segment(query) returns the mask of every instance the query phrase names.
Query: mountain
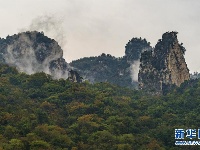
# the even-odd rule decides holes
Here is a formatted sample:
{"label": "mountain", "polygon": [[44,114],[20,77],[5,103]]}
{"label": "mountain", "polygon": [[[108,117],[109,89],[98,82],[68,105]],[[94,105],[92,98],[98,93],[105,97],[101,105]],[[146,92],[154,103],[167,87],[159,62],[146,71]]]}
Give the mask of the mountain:
{"label": "mountain", "polygon": [[181,45],[183,44],[179,44],[177,37],[177,32],[167,32],[162,35],[162,39],[159,40],[154,49],[154,50],[150,51],[146,51],[141,54],[140,66],[139,77],[139,88],[148,92],[156,94],[164,93],[170,89],[173,85],[178,86],[179,86],[185,81],[190,79],[189,69],[188,68],[184,58],[185,48]]}
{"label": "mountain", "polygon": [[127,61],[128,62],[132,64],[135,61],[139,61],[141,56],[141,53],[145,51],[149,51],[153,49],[152,48],[150,45],[150,42],[147,42],[146,39],[142,39],[141,37],[139,38],[133,38],[130,40],[129,41],[126,45],[125,48],[125,54],[124,58],[125,57]]}
{"label": "mountain", "polygon": [[[120,86],[132,88],[138,88],[138,82],[139,84],[139,89],[142,89],[151,93],[164,93],[169,90],[174,86],[178,86],[190,77],[188,68],[184,58],[185,48],[178,41],[177,36],[177,32],[168,32],[163,35],[154,48],[151,47],[149,42],[145,39],[139,38],[133,38],[125,45],[125,56],[117,58],[106,53],[96,57],[88,57],[73,61],[69,65],[63,57],[63,51],[56,41],[45,36],[43,32],[32,31],[30,32],[24,32],[10,36],[8,36],[4,39],[0,39],[0,62],[8,65],[17,67],[19,71],[31,74],[39,72],[44,72],[54,77],[52,78],[58,79],[62,78],[70,80],[74,82],[82,82],[82,79],[87,80],[92,83],[101,82],[109,82]],[[137,81],[139,76],[139,82]]]}
{"label": "mountain", "polygon": [[44,72],[51,75],[55,78],[57,79],[62,78],[68,78],[68,77],[76,82],[81,79],[80,76],[72,77],[79,74],[73,74],[73,76],[70,72],[71,69],[63,57],[63,51],[56,41],[47,37],[41,32],[33,31],[31,32],[24,32],[11,36],[7,36],[6,39],[0,39],[0,62],[3,63],[13,66],[16,66],[19,71],[31,74],[38,72]]}
{"label": "mountain", "polygon": [[[49,38],[46,38],[42,33],[34,32],[30,32],[30,36],[34,35],[33,33],[39,34],[42,38],[41,42],[35,42],[38,38],[28,38],[31,42],[35,43],[36,47],[31,43],[26,43],[24,38],[20,43],[20,34],[1,39],[1,41],[0,86],[0,149],[11,150],[29,150],[40,149],[59,150],[63,149],[82,150],[117,150],[124,149],[128,150],[137,149],[157,150],[167,149],[171,150],[188,149],[198,149],[198,147],[190,146],[178,146],[174,144],[181,141],[181,139],[176,139],[176,128],[186,133],[187,129],[191,129],[198,130],[199,123],[200,99],[199,95],[200,91],[200,79],[195,79],[189,80],[188,69],[184,59],[185,48],[178,41],[176,32],[165,33],[153,49],[142,52],[144,47],[135,50],[141,52],[141,61],[139,75],[139,87],[144,90],[135,90],[108,83],[102,82],[91,84],[86,81],[78,83],[68,81],[73,80],[79,81],[77,72],[72,70],[69,71],[71,75],[67,80],[63,79],[55,80],[55,78],[39,70],[47,64],[47,70],[51,71],[54,66],[49,65],[45,60],[54,56],[53,53],[60,54],[61,50],[53,50],[52,45],[47,46]],[[127,77],[131,75],[131,62],[137,61],[140,56],[131,55],[126,55],[121,58],[116,58],[110,55],[103,54],[98,57],[84,58],[77,61],[79,66],[89,70],[92,66],[94,71],[102,73],[106,72],[112,74],[108,69],[122,69],[127,68],[129,73]],[[174,89],[165,94],[149,94],[148,88],[163,93],[164,84],[170,88],[175,85]],[[65,61],[56,61],[63,58],[61,54],[57,59],[49,59],[50,64],[55,61],[55,67],[62,71],[62,62],[68,66]],[[25,65],[30,65],[31,70],[36,71],[36,73],[25,74],[19,69],[29,69]],[[191,139],[184,134],[183,141],[195,141],[196,138]],[[21,33],[29,36],[29,33]],[[28,58],[31,60],[22,62]],[[165,83],[159,85],[160,81]],[[54,42],[50,40],[49,44]],[[119,67],[119,61],[122,65]]]}
{"label": "mountain", "polygon": [[158,42],[155,46],[155,48],[151,47],[149,42],[146,41],[146,39],[137,38],[133,38],[126,44],[125,49],[125,56],[118,58],[116,58],[108,54],[103,54],[97,57],[92,57],[84,58],[71,62],[70,65],[84,78],[88,80],[93,83],[98,82],[109,82],[121,86],[133,88],[138,88],[149,93],[154,94],[165,94],[171,89],[176,86],[180,86],[183,82],[190,79],[189,70],[185,61],[184,55],[186,51],[181,42],[181,45],[177,38],[177,32],[167,32],[162,35],[162,39],[158,40]]}
{"label": "mountain", "polygon": [[153,48],[149,45],[151,44],[145,40],[147,39],[135,38],[133,38],[126,44],[125,49],[125,54],[123,57],[117,58],[108,54],[103,54],[99,56],[93,57],[87,57],[73,61],[70,64],[71,67],[78,72],[81,76],[87,80],[88,80],[93,83],[98,82],[108,82],[121,86],[133,88],[136,88],[138,83],[137,82],[137,76],[139,65],[139,61],[141,53],[146,50],[150,50]]}

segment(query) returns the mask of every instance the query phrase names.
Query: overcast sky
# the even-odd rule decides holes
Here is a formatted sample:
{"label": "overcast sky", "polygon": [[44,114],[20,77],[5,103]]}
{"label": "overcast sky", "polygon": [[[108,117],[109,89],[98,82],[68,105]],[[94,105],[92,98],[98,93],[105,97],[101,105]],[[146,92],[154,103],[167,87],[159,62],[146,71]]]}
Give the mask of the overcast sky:
{"label": "overcast sky", "polygon": [[0,37],[4,37],[26,30],[45,30],[45,34],[57,40],[63,48],[65,58],[67,62],[86,56],[95,56],[104,53],[110,54],[119,57],[124,55],[126,43],[133,37],[140,37],[145,38],[154,46],[161,37],[164,32],[171,31],[179,31],[178,38],[180,42],[182,42],[186,49],[186,61],[191,72],[200,70],[200,0],[0,0],[0,16],[1,20],[0,27]]}

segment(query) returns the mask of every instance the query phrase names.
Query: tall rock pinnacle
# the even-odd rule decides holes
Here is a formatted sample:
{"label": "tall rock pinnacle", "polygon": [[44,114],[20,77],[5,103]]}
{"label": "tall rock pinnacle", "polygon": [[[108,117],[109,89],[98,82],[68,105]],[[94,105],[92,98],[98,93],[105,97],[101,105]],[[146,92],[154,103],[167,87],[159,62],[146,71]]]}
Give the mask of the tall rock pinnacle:
{"label": "tall rock pinnacle", "polygon": [[162,39],[163,40],[160,39],[156,45],[154,50],[150,51],[146,51],[142,53],[140,62],[141,62],[140,66],[140,70],[138,75],[139,83],[139,88],[154,94],[161,94],[166,92],[170,87],[174,85],[179,86],[186,80],[189,80],[190,77],[188,68],[184,58],[185,48],[181,45],[183,44],[179,44],[177,37],[177,32],[168,32],[163,34]]}

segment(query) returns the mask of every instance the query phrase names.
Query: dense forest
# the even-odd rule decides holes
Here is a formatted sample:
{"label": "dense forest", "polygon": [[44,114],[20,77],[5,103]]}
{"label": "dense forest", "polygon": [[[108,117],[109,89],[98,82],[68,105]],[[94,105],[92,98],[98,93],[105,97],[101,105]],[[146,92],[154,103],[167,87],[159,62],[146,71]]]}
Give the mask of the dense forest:
{"label": "dense forest", "polygon": [[44,73],[38,73],[30,75],[23,73],[19,73],[15,68],[4,65],[0,65],[0,134],[0,149],[11,150],[107,150],[138,150],[142,149],[147,150],[161,150],[168,149],[172,150],[185,149],[198,149],[198,146],[175,146],[174,130],[178,128],[186,129],[189,128],[197,129],[200,125],[200,94],[200,81],[196,79],[185,82],[179,88],[175,88],[169,93],[164,96],[152,96],[146,95],[141,91],[128,89],[107,83],[99,83],[91,84],[87,81],[82,83],[74,83],[63,79],[53,80],[51,76]]}

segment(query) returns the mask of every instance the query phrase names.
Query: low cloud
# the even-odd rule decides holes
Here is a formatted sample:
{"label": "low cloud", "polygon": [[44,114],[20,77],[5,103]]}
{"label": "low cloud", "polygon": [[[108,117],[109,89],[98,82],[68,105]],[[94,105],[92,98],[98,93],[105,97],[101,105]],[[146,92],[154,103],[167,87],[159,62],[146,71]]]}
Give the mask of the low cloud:
{"label": "low cloud", "polygon": [[51,14],[52,15],[44,15],[38,16],[31,21],[30,25],[26,28],[21,29],[21,31],[36,31],[43,32],[49,37],[57,41],[62,48],[65,47],[66,43],[67,43],[66,36],[66,32],[64,28],[63,21],[64,21],[63,17],[59,17]]}
{"label": "low cloud", "polygon": [[137,60],[133,62],[130,67],[131,79],[132,77],[132,82],[138,82],[138,77],[140,62],[140,60]]}

